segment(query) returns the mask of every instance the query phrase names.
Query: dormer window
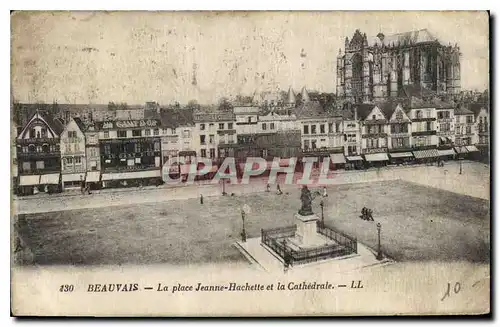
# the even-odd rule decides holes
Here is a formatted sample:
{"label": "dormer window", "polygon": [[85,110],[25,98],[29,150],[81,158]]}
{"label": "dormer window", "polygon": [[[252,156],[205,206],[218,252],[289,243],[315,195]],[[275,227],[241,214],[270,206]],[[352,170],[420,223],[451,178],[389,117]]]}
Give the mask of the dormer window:
{"label": "dormer window", "polygon": [[396,114],[396,118],[397,120],[401,120],[403,119],[403,115],[401,111],[398,111]]}
{"label": "dormer window", "polygon": [[372,115],[372,120],[376,120],[376,115]]}
{"label": "dormer window", "polygon": [[423,114],[421,110],[417,110],[419,111],[416,111],[416,118],[419,119],[423,118]]}

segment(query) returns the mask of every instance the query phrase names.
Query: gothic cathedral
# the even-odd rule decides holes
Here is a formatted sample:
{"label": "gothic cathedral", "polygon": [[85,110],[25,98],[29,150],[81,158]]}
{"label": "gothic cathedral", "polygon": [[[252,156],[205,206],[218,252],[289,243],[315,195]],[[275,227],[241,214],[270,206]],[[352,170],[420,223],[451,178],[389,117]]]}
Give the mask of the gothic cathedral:
{"label": "gothic cathedral", "polygon": [[337,58],[337,96],[350,102],[356,103],[385,101],[389,98],[403,97],[408,95],[409,90],[416,90],[440,96],[452,96],[460,92],[460,51],[458,46],[444,45],[425,29],[387,36],[380,32],[372,43],[368,43],[366,35],[357,30],[350,41],[346,36],[345,43],[345,54],[340,49]]}

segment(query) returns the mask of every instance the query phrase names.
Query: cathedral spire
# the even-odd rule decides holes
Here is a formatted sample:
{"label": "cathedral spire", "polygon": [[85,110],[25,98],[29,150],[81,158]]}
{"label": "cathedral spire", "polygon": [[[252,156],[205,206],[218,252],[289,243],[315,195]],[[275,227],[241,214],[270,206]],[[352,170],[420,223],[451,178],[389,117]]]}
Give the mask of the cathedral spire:
{"label": "cathedral spire", "polygon": [[288,91],[287,98],[287,104],[295,104],[296,102],[296,100],[294,92],[291,86],[290,86]]}
{"label": "cathedral spire", "polygon": [[305,86],[304,86],[301,91],[301,94],[302,102],[305,103],[310,101],[309,95],[307,91]]}

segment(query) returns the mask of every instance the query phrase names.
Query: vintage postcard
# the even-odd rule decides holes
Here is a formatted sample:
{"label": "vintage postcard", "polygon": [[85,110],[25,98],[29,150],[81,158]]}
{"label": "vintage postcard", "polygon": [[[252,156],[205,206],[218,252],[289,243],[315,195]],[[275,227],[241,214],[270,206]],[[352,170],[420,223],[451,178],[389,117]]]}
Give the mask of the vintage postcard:
{"label": "vintage postcard", "polygon": [[14,316],[212,317],[448,315],[482,315],[490,313],[491,212],[490,205],[490,177],[489,14],[481,11],[433,12],[370,11],[128,12],[15,12],[11,13],[11,309]]}

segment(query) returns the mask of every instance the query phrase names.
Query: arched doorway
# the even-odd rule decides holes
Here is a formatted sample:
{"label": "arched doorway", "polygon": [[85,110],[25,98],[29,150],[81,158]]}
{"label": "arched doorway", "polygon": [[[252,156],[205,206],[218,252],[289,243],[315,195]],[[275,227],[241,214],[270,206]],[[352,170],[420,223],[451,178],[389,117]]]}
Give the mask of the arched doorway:
{"label": "arched doorway", "polygon": [[352,87],[352,93],[354,98],[356,102],[361,102],[363,94],[363,61],[362,57],[359,53],[352,56],[352,79],[351,83]]}

